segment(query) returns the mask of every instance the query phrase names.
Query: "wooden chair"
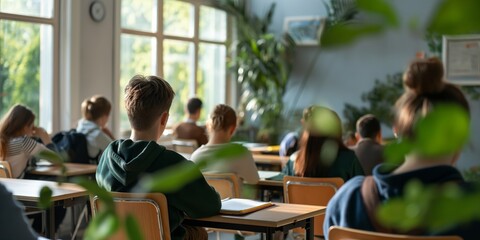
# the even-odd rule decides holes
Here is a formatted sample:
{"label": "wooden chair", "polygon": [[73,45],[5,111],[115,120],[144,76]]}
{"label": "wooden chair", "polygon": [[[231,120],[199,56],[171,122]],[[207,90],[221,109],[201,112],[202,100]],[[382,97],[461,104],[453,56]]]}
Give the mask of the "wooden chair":
{"label": "wooden chair", "polygon": [[[283,180],[284,186],[284,197],[286,203],[304,204],[311,205],[327,206],[328,202],[334,195],[338,189],[342,186],[344,182],[342,178],[311,178],[301,177],[285,176]],[[314,223],[314,236],[324,236],[323,229],[324,215],[315,217]],[[294,232],[300,232],[297,228]]]}
{"label": "wooden chair", "polygon": [[240,193],[240,182],[238,177],[233,173],[204,173],[204,176],[208,183],[210,185],[215,188],[215,189],[220,195],[221,199],[230,198],[239,198],[241,194]]}
{"label": "wooden chair", "polygon": [[333,226],[329,230],[329,240],[366,240],[364,239],[373,240],[433,240],[462,240],[462,238],[458,236],[413,236],[409,235],[389,234],[373,232],[343,227]]}
{"label": "wooden chair", "polygon": [[5,161],[0,161],[0,178],[12,178],[11,166],[10,166],[9,162]]}
{"label": "wooden chair", "polygon": [[[143,235],[144,239],[167,240],[171,240],[168,213],[167,200],[164,194],[160,193],[148,193],[144,194],[140,193],[133,193],[111,192],[114,199],[116,210],[120,217],[124,217],[131,213],[134,216]],[[95,215],[102,207],[98,197],[96,196],[92,196],[90,201],[93,215]],[[128,239],[122,227],[116,234],[108,239]]]}
{"label": "wooden chair", "polygon": [[196,140],[188,139],[174,139],[173,141],[172,139],[173,150],[180,153],[192,154],[198,147],[198,144]]}
{"label": "wooden chair", "polygon": [[[240,181],[237,175],[233,173],[204,173],[204,176],[208,183],[210,185],[215,188],[215,190],[220,194],[221,199],[232,198],[238,198],[241,196],[240,189]],[[224,232],[233,234],[237,234],[243,236],[249,236],[257,234],[253,232],[233,230],[210,228],[206,230],[216,232],[217,240],[220,240],[220,232]]]}

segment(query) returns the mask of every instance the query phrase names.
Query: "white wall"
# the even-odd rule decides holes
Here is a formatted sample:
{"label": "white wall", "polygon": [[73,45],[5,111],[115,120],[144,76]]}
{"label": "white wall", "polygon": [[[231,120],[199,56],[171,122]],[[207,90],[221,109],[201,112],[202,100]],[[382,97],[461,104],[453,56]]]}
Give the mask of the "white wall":
{"label": "white wall", "polygon": [[[382,34],[361,39],[353,44],[348,46],[336,49],[321,49],[314,47],[298,47],[293,62],[294,66],[284,99],[287,109],[292,108],[301,109],[309,105],[317,103],[329,106],[341,115],[345,103],[351,103],[358,106],[363,104],[360,97],[362,93],[370,90],[373,86],[375,79],[385,79],[386,75],[403,71],[418,50],[428,52],[428,48],[423,39],[423,35],[409,30],[408,23],[413,17],[423,26],[434,9],[438,0],[391,0],[400,18],[401,27],[390,30]],[[303,0],[293,1],[283,0],[279,1],[271,0],[251,0],[249,6],[252,13],[262,16],[273,1],[277,5],[270,30],[279,35],[283,32],[283,21],[286,16],[326,16],[326,11],[321,0]],[[480,124],[479,102],[472,103],[472,122],[476,124],[472,128],[472,147],[465,150],[459,162],[459,167],[464,168],[479,164],[477,159],[480,154]],[[314,61],[313,71],[307,77],[307,70]],[[296,105],[292,107],[299,90],[301,94]],[[301,82],[306,78],[305,88],[301,88]],[[392,130],[384,129],[384,133],[390,135]],[[321,51],[318,58],[314,63],[317,51]]]}
{"label": "white wall", "polygon": [[[112,103],[116,101],[114,97],[114,61],[115,25],[114,21],[115,17],[115,5],[120,3],[114,0],[100,0],[104,3],[106,10],[106,15],[102,22],[95,22],[90,18],[89,9],[92,0],[69,0],[67,1],[62,1],[63,7],[62,13],[63,35],[63,42],[64,64],[67,64],[62,68],[69,70],[62,74],[61,85],[62,99],[61,104],[61,129],[67,129],[75,126],[77,121],[81,116],[80,106],[82,101],[86,98],[96,94],[102,95],[109,99]],[[111,126],[114,118],[112,117],[110,122]]]}

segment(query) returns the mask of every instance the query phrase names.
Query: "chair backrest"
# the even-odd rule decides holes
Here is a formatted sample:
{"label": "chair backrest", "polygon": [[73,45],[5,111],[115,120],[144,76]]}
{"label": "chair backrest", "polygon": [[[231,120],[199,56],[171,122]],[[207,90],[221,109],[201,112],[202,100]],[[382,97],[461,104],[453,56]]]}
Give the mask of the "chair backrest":
{"label": "chair backrest", "polygon": [[[301,177],[285,176],[283,180],[284,186],[284,197],[286,203],[291,203],[312,205],[327,206],[329,201],[340,187],[343,185],[344,181],[342,178],[311,178]],[[324,214],[315,218],[314,234],[318,236],[323,236],[323,230]]]}
{"label": "chair backrest", "polygon": [[11,167],[9,163],[10,162],[4,161],[0,161],[0,178],[12,178]]}
{"label": "chair backrest", "polygon": [[[131,193],[111,192],[114,199],[116,210],[119,216],[123,218],[130,214],[134,216],[137,222],[144,239],[167,240],[171,240],[168,213],[167,198],[161,193]],[[90,201],[93,215],[102,209],[102,204],[97,196],[93,196]],[[116,234],[108,239],[128,239],[123,227]]]}
{"label": "chair backrest", "polygon": [[180,153],[185,153],[190,154],[194,152],[198,147],[198,144],[196,140],[190,139],[174,139],[173,141],[172,139],[173,150]]}
{"label": "chair backrest", "polygon": [[240,184],[239,179],[237,175],[233,173],[204,173],[204,176],[208,183],[210,185],[215,188],[215,189],[220,195],[221,199],[230,198],[240,198]]}
{"label": "chair backrest", "polygon": [[330,240],[362,240],[366,239],[371,240],[427,240],[462,240],[462,238],[458,236],[413,236],[409,235],[389,234],[373,232],[343,227],[333,226],[329,230],[329,234],[328,236]]}

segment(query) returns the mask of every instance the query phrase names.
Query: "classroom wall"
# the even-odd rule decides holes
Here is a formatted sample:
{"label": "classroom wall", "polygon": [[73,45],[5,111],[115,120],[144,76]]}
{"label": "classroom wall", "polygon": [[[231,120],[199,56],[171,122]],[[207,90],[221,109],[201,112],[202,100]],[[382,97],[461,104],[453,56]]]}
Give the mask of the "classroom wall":
{"label": "classroom wall", "polygon": [[[64,37],[64,56],[66,64],[65,68],[70,70],[62,76],[60,91],[68,92],[61,97],[61,120],[60,129],[67,129],[75,126],[77,121],[81,118],[80,106],[83,99],[99,93],[114,102],[114,56],[115,35],[114,12],[117,1],[113,0],[100,0],[104,3],[106,10],[106,15],[102,22],[95,22],[90,18],[89,9],[92,0],[69,0],[63,2],[63,17],[64,34],[69,35]],[[113,119],[112,118],[109,125],[112,125]]]}
{"label": "classroom wall", "polygon": [[[439,0],[391,0],[392,4],[396,9],[401,21],[401,26],[397,29],[392,29],[382,34],[363,38],[351,45],[336,49],[323,49],[316,47],[308,47],[298,46],[294,57],[293,68],[284,99],[286,109],[300,109],[315,103],[329,106],[341,115],[345,103],[351,103],[358,106],[362,104],[361,99],[361,94],[371,89],[376,79],[384,80],[387,74],[392,74],[403,71],[408,63],[415,55],[417,51],[428,51],[428,47],[423,40],[423,35],[408,29],[408,24],[411,19],[416,19],[423,26]],[[284,18],[290,16],[327,16],[323,1],[317,0],[282,1],[268,0],[257,1],[250,0],[249,8],[252,13],[262,16],[268,9],[271,3],[276,2],[276,8],[270,30],[279,36],[283,31]],[[475,165],[480,165],[477,156],[480,156],[480,102],[472,102],[472,141],[471,146],[464,151],[458,164],[459,168],[465,168]],[[383,129],[384,136],[392,136],[391,129]],[[309,68],[313,68],[309,76],[307,73]]]}

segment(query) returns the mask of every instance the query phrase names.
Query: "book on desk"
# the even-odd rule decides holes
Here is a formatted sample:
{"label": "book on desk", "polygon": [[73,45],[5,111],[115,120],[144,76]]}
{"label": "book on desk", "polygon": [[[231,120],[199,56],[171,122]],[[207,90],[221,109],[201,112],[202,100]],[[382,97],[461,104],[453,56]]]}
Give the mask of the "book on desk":
{"label": "book on desk", "polygon": [[242,215],[257,211],[274,205],[273,203],[269,202],[265,202],[248,199],[234,198],[229,198],[222,200],[222,206],[220,212],[221,214],[232,215]]}

